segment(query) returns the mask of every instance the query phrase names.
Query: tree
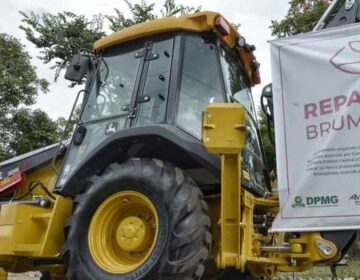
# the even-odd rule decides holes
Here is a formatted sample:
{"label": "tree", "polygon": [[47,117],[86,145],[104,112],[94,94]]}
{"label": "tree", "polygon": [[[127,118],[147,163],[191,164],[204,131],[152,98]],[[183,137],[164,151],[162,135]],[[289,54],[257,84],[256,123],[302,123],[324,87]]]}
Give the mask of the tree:
{"label": "tree", "polygon": [[55,80],[59,77],[60,71],[66,67],[73,55],[83,49],[92,50],[93,41],[94,42],[106,34],[102,31],[103,25],[103,15],[94,15],[92,19],[88,20],[85,16],[79,15],[69,12],[61,12],[55,15],[48,13],[44,13],[40,16],[32,12],[28,15],[20,11],[23,17],[22,22],[26,25],[21,25],[20,29],[24,30],[26,35],[27,40],[33,43],[36,47],[41,49],[41,55],[39,58],[46,63],[56,60],[54,65],[51,68],[55,69]]}
{"label": "tree", "polygon": [[319,20],[322,15],[325,11],[330,2],[329,0],[292,0],[287,15],[283,20],[279,21],[273,20],[270,27],[272,31],[272,35],[279,37],[285,37],[307,32],[311,31]]}
{"label": "tree", "polygon": [[70,138],[72,134],[76,127],[76,126],[80,119],[81,113],[81,105],[77,105],[79,106],[75,107],[72,117],[70,120],[63,117],[59,117],[56,121],[59,133],[59,138],[64,137],[62,138],[66,139]]}
{"label": "tree", "polygon": [[16,108],[21,104],[30,105],[34,104],[39,91],[47,92],[48,88],[48,82],[43,79],[39,79],[36,74],[35,68],[31,65],[30,60],[31,58],[28,53],[24,50],[24,46],[14,37],[4,34],[0,34],[0,80],[0,118],[6,115],[11,109]]}
{"label": "tree", "polygon": [[[131,13],[131,17],[127,18],[118,8],[114,9],[115,15],[94,15],[92,19],[88,19],[84,16],[65,11],[57,14],[45,13],[38,15],[32,12],[28,14],[20,12],[23,17],[22,22],[24,23],[19,27],[25,31],[26,38],[41,50],[41,54],[40,59],[47,63],[55,61],[55,63],[52,67],[55,71],[55,79],[57,79],[61,71],[66,68],[72,56],[77,53],[82,49],[92,50],[93,43],[97,40],[106,35],[103,29],[104,19],[107,19],[109,23],[109,29],[113,31],[117,31],[139,23],[154,19],[158,17],[154,11],[154,4],[147,4],[146,0],[141,0],[140,4],[133,4],[126,0],[124,0],[128,7]],[[163,17],[199,11],[201,7],[196,8],[183,5],[177,5],[174,0],[165,0],[161,14]]]}
{"label": "tree", "polygon": [[132,14],[132,18],[126,18],[120,10],[116,8],[114,10],[116,15],[109,15],[105,16],[110,22],[109,28],[113,31],[117,31],[133,25],[155,19],[157,17],[154,13],[154,9],[155,3],[148,5],[145,0],[142,0],[140,4],[131,4],[128,0],[124,0],[130,10]]}
{"label": "tree", "polygon": [[[142,0],[140,4],[131,4],[128,0],[124,0],[130,10],[132,14],[132,18],[126,18],[122,12],[116,8],[114,9],[115,15],[109,15],[105,16],[110,22],[109,28],[113,31],[117,31],[130,26],[150,20],[152,20],[159,17],[154,13],[154,9],[155,3],[147,4],[146,1]],[[163,7],[161,11],[161,16],[164,17],[174,16],[179,14],[183,14],[197,12],[201,10],[201,7],[191,7],[183,5],[177,5],[174,0],[165,0]]]}
{"label": "tree", "polygon": [[45,112],[38,109],[33,111],[26,108],[19,109],[14,109],[2,120],[1,125],[4,125],[4,129],[1,132],[0,155],[0,162],[9,158],[55,143],[59,140],[61,133],[61,128],[56,121],[53,121]]}
{"label": "tree", "polygon": [[161,11],[162,17],[166,17],[173,16],[180,14],[182,15],[192,13],[200,12],[202,7],[200,6],[196,7],[192,7],[184,5],[177,5],[175,2],[175,0],[165,0],[165,2]]}
{"label": "tree", "polygon": [[[279,37],[284,37],[296,35],[298,34],[312,31],[315,26],[330,3],[330,0],[293,0],[289,3],[290,7],[286,16],[284,19],[279,21],[273,20],[270,28],[272,31],[272,35]],[[260,133],[262,137],[265,154],[269,170],[276,170],[276,153],[274,145],[270,141],[268,130],[268,125],[265,114],[263,112],[259,112],[259,119]],[[274,139],[274,128],[272,124],[270,128],[273,139]]]}
{"label": "tree", "polygon": [[39,79],[36,74],[35,67],[32,66],[30,62],[31,57],[29,55],[24,49],[23,45],[15,38],[6,34],[0,34],[0,140],[0,161],[1,161],[17,153],[9,146],[11,141],[17,138],[13,134],[14,128],[17,124],[13,121],[14,114],[20,105],[33,105],[39,92],[47,92],[48,88],[48,82],[43,79]]}
{"label": "tree", "polygon": [[7,144],[8,146],[6,156],[10,157],[28,152],[48,145],[56,143],[59,139],[61,132],[57,123],[50,118],[45,112],[38,110],[31,111],[30,109],[22,108],[23,109],[16,110],[12,113],[11,122],[11,126],[7,129],[11,136],[10,140]]}

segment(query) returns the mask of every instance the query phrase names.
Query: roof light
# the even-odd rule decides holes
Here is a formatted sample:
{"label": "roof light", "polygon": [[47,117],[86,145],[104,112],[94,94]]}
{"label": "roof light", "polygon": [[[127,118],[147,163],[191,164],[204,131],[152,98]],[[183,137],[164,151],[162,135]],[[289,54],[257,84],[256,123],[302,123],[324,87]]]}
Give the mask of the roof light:
{"label": "roof light", "polygon": [[231,34],[231,28],[229,24],[220,16],[216,18],[215,23],[215,27],[220,34],[224,36],[227,36]]}

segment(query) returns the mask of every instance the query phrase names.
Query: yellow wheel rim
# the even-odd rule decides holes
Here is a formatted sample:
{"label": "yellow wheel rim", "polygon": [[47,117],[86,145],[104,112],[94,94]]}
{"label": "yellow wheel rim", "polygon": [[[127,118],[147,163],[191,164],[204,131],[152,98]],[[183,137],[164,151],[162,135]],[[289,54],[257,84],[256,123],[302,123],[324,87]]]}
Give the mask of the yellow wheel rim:
{"label": "yellow wheel rim", "polygon": [[108,272],[114,274],[122,274],[130,272],[140,267],[149,257],[152,253],[155,247],[158,235],[159,223],[159,218],[155,207],[150,199],[141,193],[133,191],[124,191],[114,194],[103,201],[97,209],[91,221],[88,236],[89,246],[92,257],[99,267]]}

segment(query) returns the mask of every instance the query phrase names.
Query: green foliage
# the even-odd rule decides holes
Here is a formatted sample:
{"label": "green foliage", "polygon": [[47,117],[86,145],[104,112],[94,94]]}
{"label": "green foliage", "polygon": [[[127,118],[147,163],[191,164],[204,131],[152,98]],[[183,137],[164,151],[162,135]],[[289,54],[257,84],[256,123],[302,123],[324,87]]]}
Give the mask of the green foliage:
{"label": "green foliage", "polygon": [[[272,31],[272,35],[279,37],[284,37],[296,35],[298,34],[312,31],[329,4],[329,1],[325,0],[290,0],[290,7],[286,16],[284,19],[279,21],[273,20],[270,28]],[[268,132],[266,116],[262,111],[259,115],[260,133],[262,137],[264,149],[269,170],[276,170],[276,153],[275,148],[272,144],[269,137]],[[272,125],[271,130],[274,140],[274,128]]]}
{"label": "green foliage", "polygon": [[154,14],[154,4],[147,5],[146,1],[142,0],[140,4],[131,4],[129,1],[125,0],[125,2],[130,10],[132,14],[132,18],[126,18],[120,10],[116,8],[114,9],[115,15],[107,15],[104,17],[110,21],[109,29],[113,31],[117,31],[133,25],[155,19],[156,17]]}
{"label": "green foliage", "polygon": [[106,15],[105,18],[109,20],[110,24],[109,26],[110,30],[115,31],[121,30],[123,29],[131,26],[135,24],[134,23],[132,19],[126,18],[122,12],[118,9],[116,8],[114,9],[115,15]]}
{"label": "green foliage", "polygon": [[[132,18],[126,18],[120,10],[116,8],[114,9],[115,15],[107,15],[104,17],[110,21],[109,29],[113,31],[117,31],[133,25],[151,20],[158,18],[154,11],[155,3],[147,4],[145,0],[142,0],[140,4],[131,4],[129,0],[124,0],[132,14]],[[166,17],[173,16],[181,14],[197,12],[201,10],[200,6],[196,8],[183,5],[177,5],[174,0],[165,0],[161,13],[162,17]]]}
{"label": "green foliage", "polygon": [[7,159],[11,157],[12,153],[9,152],[9,144],[11,137],[12,139],[11,131],[8,130],[11,126],[11,120],[7,114],[6,116],[2,116],[0,119],[0,140],[1,138],[0,145],[0,162]]}
{"label": "green foliage", "polygon": [[14,149],[19,147],[13,143],[20,141],[17,137],[21,131],[19,131],[21,123],[16,123],[19,119],[14,117],[17,115],[17,108],[21,105],[30,105],[34,104],[39,91],[47,92],[48,88],[48,82],[37,77],[35,69],[30,62],[31,58],[19,41],[14,37],[4,34],[0,34],[0,140],[0,161],[19,153]]}
{"label": "green foliage", "polygon": [[56,120],[56,124],[57,124],[60,137],[61,138],[66,139],[70,138],[76,126],[79,121],[81,113],[81,105],[75,108],[74,112],[70,121],[69,120],[62,117],[61,117]]}
{"label": "green foliage", "polygon": [[[139,4],[134,4],[127,0],[124,0],[128,7],[131,13],[131,17],[127,18],[118,8],[114,9],[115,15],[94,15],[92,19],[88,19],[84,16],[65,11],[57,14],[45,13],[39,15],[32,12],[28,14],[21,12],[23,25],[19,27],[25,31],[26,38],[41,50],[41,54],[40,59],[47,63],[54,61],[53,69],[55,69],[55,81],[59,76],[61,71],[67,67],[72,56],[77,53],[82,49],[92,50],[93,45],[95,41],[106,35],[102,28],[106,19],[109,23],[109,29],[112,31],[117,31],[131,26],[140,23],[157,18],[154,10],[155,4],[147,4],[146,0],[142,0]],[[165,0],[161,13],[163,17],[200,11],[201,7],[196,8],[183,5],[177,5],[174,0]]]}
{"label": "green foliage", "polygon": [[31,111],[30,109],[22,108],[12,112],[10,116],[6,118],[7,127],[6,128],[6,141],[2,141],[0,144],[0,161],[5,159],[37,149],[57,142],[61,133],[57,123],[50,118],[45,112],[38,110]]}
{"label": "green foliage", "polygon": [[16,151],[17,154],[20,154],[52,144],[58,141],[59,135],[60,132],[56,123],[44,112],[40,110],[36,110],[32,111],[28,109],[23,108],[15,112],[13,116],[12,121],[13,138],[9,146],[11,150]]}
{"label": "green foliage", "polygon": [[12,108],[16,108],[21,104],[30,105],[35,103],[35,99],[39,90],[45,92],[47,91],[48,83],[46,80],[38,79],[35,71],[35,67],[32,66],[30,62],[31,57],[29,55],[24,49],[23,45],[14,37],[4,34],[0,34],[0,112],[0,118],[7,114]]}
{"label": "green foliage", "polygon": [[318,21],[326,9],[329,1],[319,0],[292,0],[290,3],[290,8],[284,20],[278,21],[274,20],[270,27],[272,31],[272,35],[279,37],[285,37],[312,31]]}
{"label": "green foliage", "polygon": [[132,14],[133,19],[132,20],[133,24],[136,24],[144,22],[148,20],[152,20],[156,18],[153,11],[154,9],[154,3],[148,5],[145,0],[141,0],[141,4],[131,4],[128,0],[124,0],[128,6]]}
{"label": "green foliage", "polygon": [[175,0],[165,0],[163,7],[163,8],[161,11],[162,16],[165,17],[173,16],[181,14],[181,15],[186,14],[200,12],[202,7],[200,6],[196,7],[192,7],[184,5],[177,5],[175,2]]}
{"label": "green foliage", "polygon": [[66,68],[72,56],[82,49],[92,50],[92,44],[106,34],[102,31],[103,25],[103,15],[94,15],[92,19],[88,19],[84,16],[64,11],[55,15],[50,13],[44,13],[40,16],[32,12],[28,15],[23,12],[19,12],[23,17],[20,29],[24,30],[26,35],[27,40],[33,43],[36,47],[41,49],[41,54],[40,59],[47,63],[55,60],[55,64],[51,68],[55,69],[55,80],[58,78],[61,70]]}
{"label": "green foliage", "polygon": [[0,162],[9,158],[58,142],[62,138],[67,139],[71,136],[76,125],[80,114],[80,108],[76,109],[73,119],[68,124],[68,120],[62,117],[59,118],[55,121],[50,118],[45,111],[37,109],[32,111],[32,110],[25,108],[12,110],[7,116],[1,120],[0,125],[5,128],[1,130],[0,155]]}

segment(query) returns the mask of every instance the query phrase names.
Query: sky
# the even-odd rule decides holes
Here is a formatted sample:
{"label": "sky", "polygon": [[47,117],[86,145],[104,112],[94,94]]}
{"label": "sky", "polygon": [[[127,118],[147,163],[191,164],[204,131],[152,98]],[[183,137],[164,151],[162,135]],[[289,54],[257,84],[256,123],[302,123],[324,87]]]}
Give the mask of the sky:
{"label": "sky", "polygon": [[[125,13],[125,15],[130,15],[125,3],[121,0],[47,0],[0,0],[0,32],[12,35],[19,39],[25,47],[26,51],[32,56],[32,63],[36,66],[38,77],[47,79],[51,83],[49,88],[50,92],[46,94],[40,93],[36,104],[31,107],[41,109],[48,113],[51,118],[55,119],[59,117],[68,117],[79,87],[75,88],[68,88],[69,82],[63,78],[64,74],[63,71],[57,82],[54,82],[54,70],[50,69],[52,63],[45,64],[37,58],[40,50],[35,48],[31,43],[27,41],[23,31],[18,28],[21,23],[22,16],[19,14],[19,10],[28,13],[32,11],[37,14],[41,14],[46,12],[55,13],[63,11],[69,11],[91,17],[95,14],[114,14],[113,9],[117,8]],[[268,41],[272,38],[270,28],[271,20],[284,18],[289,7],[288,0],[223,0],[219,1],[199,0],[177,0],[177,4],[183,4],[193,6],[202,6],[202,10],[214,11],[219,12],[230,22],[241,24],[239,31],[246,39],[248,43],[256,45],[257,50],[255,54],[261,65],[262,84],[257,86],[253,90],[255,103],[259,104],[262,87],[271,82],[271,76],[270,53]],[[156,10],[160,11],[163,1],[147,0],[148,3],[156,3]],[[129,0],[135,3],[140,1]]]}

